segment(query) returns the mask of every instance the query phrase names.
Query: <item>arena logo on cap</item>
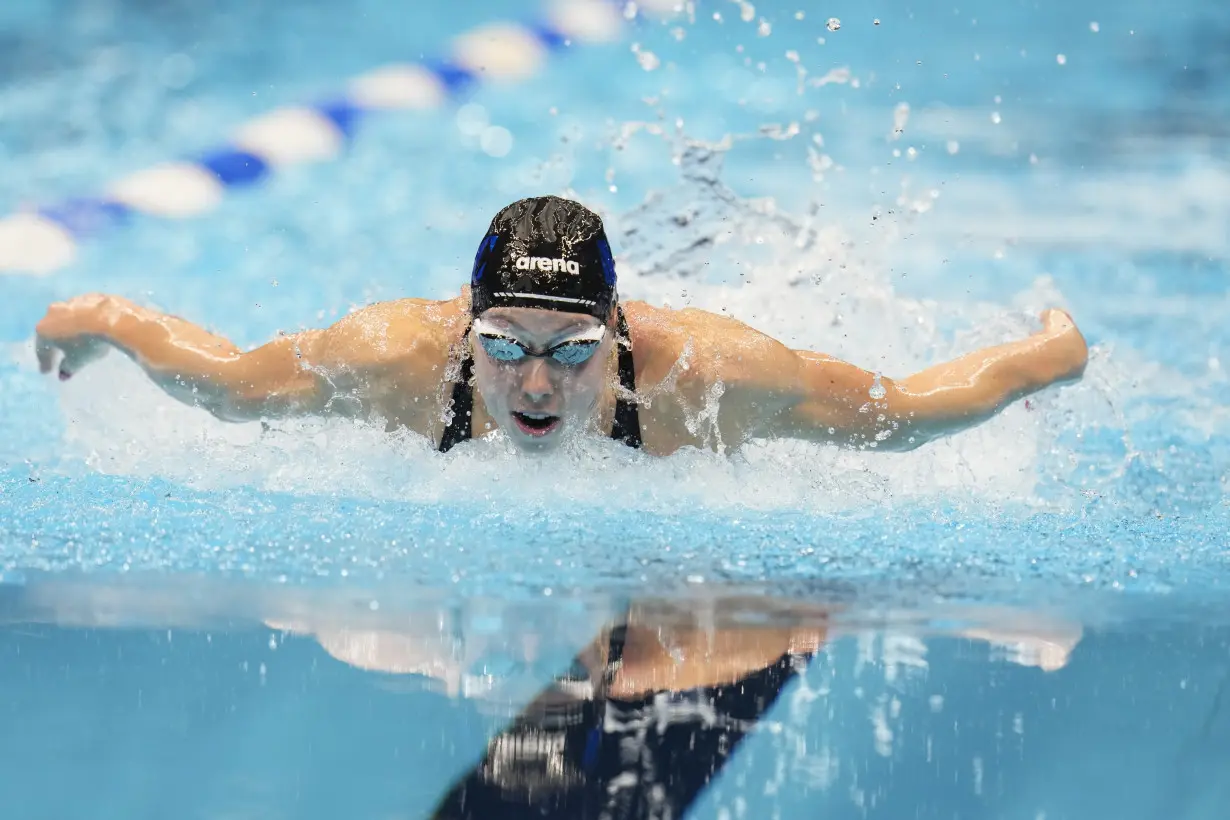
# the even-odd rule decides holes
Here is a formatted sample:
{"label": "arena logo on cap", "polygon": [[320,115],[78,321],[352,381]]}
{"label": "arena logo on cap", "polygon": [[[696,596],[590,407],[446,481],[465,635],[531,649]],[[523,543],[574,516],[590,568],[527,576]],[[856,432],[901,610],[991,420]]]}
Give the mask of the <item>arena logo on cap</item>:
{"label": "arena logo on cap", "polygon": [[576,275],[580,273],[580,268],[578,262],[571,260],[566,260],[558,258],[538,257],[519,257],[514,265],[517,270],[536,270],[544,272],[565,272]]}

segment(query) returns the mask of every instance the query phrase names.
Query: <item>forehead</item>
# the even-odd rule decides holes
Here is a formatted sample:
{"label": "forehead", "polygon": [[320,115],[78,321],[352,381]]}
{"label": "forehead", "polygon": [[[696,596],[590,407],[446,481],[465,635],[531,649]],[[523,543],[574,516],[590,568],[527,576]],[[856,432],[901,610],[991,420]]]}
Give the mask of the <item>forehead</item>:
{"label": "forehead", "polygon": [[548,336],[591,329],[602,324],[599,320],[590,315],[534,308],[512,307],[499,307],[487,310],[481,316],[484,322],[534,336]]}

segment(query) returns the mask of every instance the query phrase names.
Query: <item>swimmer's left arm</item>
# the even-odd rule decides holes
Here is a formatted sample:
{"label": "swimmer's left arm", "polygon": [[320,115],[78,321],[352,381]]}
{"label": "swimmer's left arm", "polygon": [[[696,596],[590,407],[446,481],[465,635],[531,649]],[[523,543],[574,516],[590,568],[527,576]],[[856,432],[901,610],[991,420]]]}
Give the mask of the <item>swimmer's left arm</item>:
{"label": "swimmer's left arm", "polygon": [[[819,353],[782,350],[754,364],[763,377],[746,375],[728,382],[736,387],[741,383],[748,387],[745,413],[749,436],[772,435],[859,445],[875,442],[876,449],[904,451],[984,422],[1013,402],[1056,383],[1077,379],[1082,375],[1087,362],[1087,344],[1067,313],[1051,309],[1042,314],[1043,329],[1024,339],[980,350],[899,380],[881,377],[876,391],[876,374]],[[757,411],[756,395],[763,399]]]}

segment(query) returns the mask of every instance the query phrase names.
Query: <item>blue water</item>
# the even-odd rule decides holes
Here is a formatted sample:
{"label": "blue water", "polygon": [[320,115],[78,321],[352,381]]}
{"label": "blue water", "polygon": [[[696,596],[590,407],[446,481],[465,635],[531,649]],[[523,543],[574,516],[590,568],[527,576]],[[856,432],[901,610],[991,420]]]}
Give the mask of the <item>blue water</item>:
{"label": "blue water", "polygon": [[[693,817],[1222,817],[1230,733],[1219,693],[1227,673],[1226,585],[1230,584],[1230,335],[1226,332],[1230,14],[1214,4],[984,3],[941,10],[837,3],[820,10],[774,0],[742,22],[738,3],[697,3],[695,18],[639,24],[621,42],[558,56],[537,79],[469,98],[516,139],[508,157],[491,158],[457,127],[456,109],[370,119],[340,161],[289,170],[203,218],[175,224],[144,220],[88,243],[78,263],[47,278],[4,277],[0,319],[0,556],[6,720],[0,795],[24,817],[422,817],[482,754],[485,744],[630,598],[678,602],[703,624],[736,597],[798,630],[816,625],[815,607],[842,613],[842,627],[763,722],[776,728],[748,741],[690,806]],[[422,442],[340,423],[229,427],[162,397],[115,356],[62,385],[36,374],[29,337],[47,302],[90,290],[120,293],[197,320],[248,346],[382,298],[453,295],[490,214],[510,200],[539,191],[569,192],[604,211],[616,244],[627,297],[728,311],[786,340],[895,375],[1029,332],[1038,309],[1067,306],[1094,347],[1084,382],[1040,395],[976,430],[911,454],[844,453],[778,441],[731,457],[690,452],[657,462],[600,446],[532,464],[495,446],[435,456]],[[532,9],[493,0],[449,6],[363,2],[278,4],[17,1],[0,8],[0,208],[93,191],[120,174],[211,147],[243,120],[277,106],[328,97],[349,77],[385,62],[438,52],[440,42],[486,19],[532,17]],[[541,648],[533,663],[493,665],[494,693],[449,692],[437,667],[473,634]],[[338,650],[332,635],[395,633],[436,662],[387,669]],[[1061,646],[1049,672],[1028,661],[1040,642]],[[842,67],[856,83],[806,84]],[[758,626],[735,618],[722,628],[741,634]],[[661,63],[644,71],[631,44]],[[698,251],[693,236],[730,236]]]}

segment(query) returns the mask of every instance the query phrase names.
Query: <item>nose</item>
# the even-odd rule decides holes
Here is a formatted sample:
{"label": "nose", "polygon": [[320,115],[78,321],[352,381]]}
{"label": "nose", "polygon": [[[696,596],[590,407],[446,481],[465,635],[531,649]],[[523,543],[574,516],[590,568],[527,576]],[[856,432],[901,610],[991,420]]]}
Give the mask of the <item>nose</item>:
{"label": "nose", "polygon": [[551,381],[549,369],[545,361],[536,359],[525,364],[522,376],[521,390],[526,397],[532,401],[539,402],[549,397],[554,391],[554,386]]}

